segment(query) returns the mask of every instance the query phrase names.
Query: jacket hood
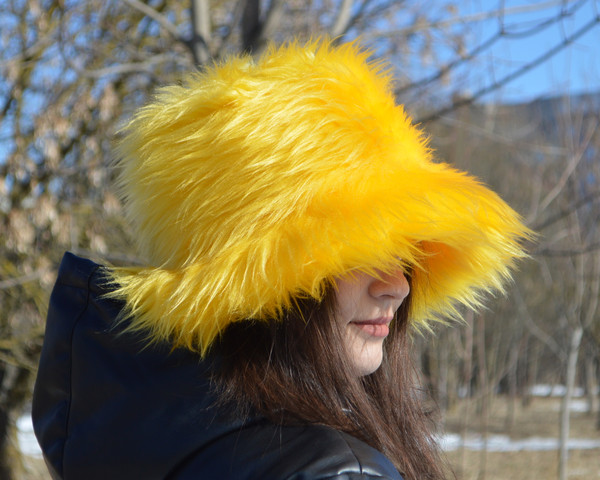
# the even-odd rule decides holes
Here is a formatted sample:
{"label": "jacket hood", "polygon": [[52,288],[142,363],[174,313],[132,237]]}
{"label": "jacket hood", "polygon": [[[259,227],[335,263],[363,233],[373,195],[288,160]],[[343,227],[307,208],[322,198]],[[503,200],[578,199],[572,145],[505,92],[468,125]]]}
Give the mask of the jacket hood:
{"label": "jacket hood", "polygon": [[115,318],[122,307],[121,303],[103,298],[106,292],[103,268],[92,262],[67,253],[61,264],[57,281],[50,300],[45,339],[34,393],[32,411],[35,432],[53,478],[76,479],[140,478],[147,479],[167,478],[171,469],[191,454],[225,433],[238,428],[239,424],[221,421],[210,407],[213,402],[202,362],[191,352],[158,345],[145,349],[140,337],[115,331]]}
{"label": "jacket hood", "polygon": [[119,286],[112,296],[125,302],[133,330],[141,330],[151,337],[205,353],[220,331],[233,321],[276,318],[299,297],[321,298],[332,280],[353,271],[390,272],[400,267],[412,270],[412,318],[415,325],[456,314],[458,305],[479,306],[482,293],[495,289],[502,290],[516,259],[525,256],[519,242],[530,235],[520,218],[504,201],[474,178],[443,163],[435,162],[425,137],[395,101],[387,66],[374,61],[354,43],[335,47],[327,40],[302,46],[294,43],[271,49],[258,60],[237,56],[184,78],[181,85],[162,88],[151,103],[139,110],[123,131],[119,147],[119,186],[147,267],[116,269],[112,280]]}

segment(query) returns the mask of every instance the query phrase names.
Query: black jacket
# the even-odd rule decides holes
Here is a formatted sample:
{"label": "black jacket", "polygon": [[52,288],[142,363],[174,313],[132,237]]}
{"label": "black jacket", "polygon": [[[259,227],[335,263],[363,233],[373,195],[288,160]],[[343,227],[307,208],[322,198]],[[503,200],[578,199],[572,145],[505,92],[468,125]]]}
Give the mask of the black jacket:
{"label": "black jacket", "polygon": [[219,479],[296,480],[329,479],[402,479],[394,467],[381,453],[349,435],[324,426],[278,426],[259,418],[248,420],[232,420],[230,415],[215,408],[205,373],[205,364],[197,354],[183,350],[172,351],[166,346],[147,346],[133,335],[119,333],[114,326],[114,320],[121,308],[120,304],[103,298],[102,266],[67,253],[63,259],[51,298],[45,338],[33,400],[33,421],[36,434],[53,477],[68,479]]}

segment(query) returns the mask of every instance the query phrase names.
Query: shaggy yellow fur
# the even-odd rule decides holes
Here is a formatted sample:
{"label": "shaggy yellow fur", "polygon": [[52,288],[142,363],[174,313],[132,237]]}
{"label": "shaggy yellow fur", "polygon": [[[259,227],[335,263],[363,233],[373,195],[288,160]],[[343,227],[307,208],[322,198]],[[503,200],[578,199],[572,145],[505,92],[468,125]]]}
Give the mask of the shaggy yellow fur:
{"label": "shaggy yellow fur", "polygon": [[386,66],[368,62],[368,55],[353,43],[337,47],[325,40],[302,46],[294,44],[272,49],[255,61],[247,57],[233,57],[200,73],[190,74],[181,85],[161,89],[151,104],[139,110],[125,130],[119,146],[120,187],[143,254],[147,257],[149,267],[116,269],[113,276],[119,287],[112,296],[125,300],[133,328],[147,332],[152,339],[161,339],[205,353],[219,332],[232,321],[275,318],[299,296],[321,297],[327,281],[352,271],[390,271],[399,265],[413,268],[413,318],[416,325],[426,325],[426,320],[456,315],[456,305],[478,306],[481,292],[502,288],[516,259],[525,255],[518,241],[530,234],[515,212],[495,194],[473,178],[445,164],[434,163],[425,138],[395,102]]}

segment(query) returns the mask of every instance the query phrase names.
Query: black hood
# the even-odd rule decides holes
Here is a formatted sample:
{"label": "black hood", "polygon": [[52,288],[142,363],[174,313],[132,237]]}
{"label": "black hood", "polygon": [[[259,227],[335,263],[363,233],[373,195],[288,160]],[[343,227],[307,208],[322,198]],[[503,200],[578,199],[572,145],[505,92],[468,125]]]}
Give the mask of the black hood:
{"label": "black hood", "polygon": [[100,265],[67,253],[61,264],[49,307],[45,338],[35,390],[32,414],[35,431],[50,468],[61,478],[100,479],[115,478],[115,472],[119,472],[119,478],[165,478],[171,468],[214,439],[241,426],[230,419],[220,419],[216,412],[201,358],[192,352],[181,350],[172,351],[166,346],[148,346],[134,335],[121,333],[115,327],[115,320],[123,305],[103,298],[105,280]]}

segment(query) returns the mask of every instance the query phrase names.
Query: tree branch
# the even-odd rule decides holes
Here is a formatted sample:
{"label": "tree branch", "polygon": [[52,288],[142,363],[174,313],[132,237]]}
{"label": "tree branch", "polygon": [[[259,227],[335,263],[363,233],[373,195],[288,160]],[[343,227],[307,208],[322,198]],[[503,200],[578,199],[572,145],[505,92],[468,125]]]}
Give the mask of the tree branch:
{"label": "tree branch", "polygon": [[559,358],[563,361],[566,359],[566,354],[560,347],[553,338],[538,326],[530,315],[529,310],[518,287],[513,287],[513,295],[516,301],[518,309],[525,321],[525,324],[530,333],[544,344]]}
{"label": "tree branch", "polygon": [[260,34],[260,48],[262,49],[265,42],[270,38],[271,38],[277,27],[281,19],[283,13],[283,9],[284,3],[282,0],[271,0],[270,7],[266,14],[265,20],[264,20]]}
{"label": "tree branch", "polygon": [[98,69],[93,69],[81,68],[68,59],[65,59],[67,64],[80,76],[88,78],[101,78],[110,75],[122,74],[127,73],[148,72],[152,71],[152,67],[162,62],[175,61],[173,54],[158,54],[160,55],[155,55],[142,62],[123,63]]}
{"label": "tree branch", "polygon": [[585,196],[579,200],[568,207],[558,212],[547,219],[543,222],[539,224],[532,226],[532,229],[536,231],[540,231],[557,222],[561,220],[575,211],[586,204],[594,202],[598,198],[600,198],[600,190],[599,190]]}
{"label": "tree branch", "polygon": [[467,62],[473,59],[489,48],[502,38],[502,32],[498,31],[497,33],[469,52],[469,53],[454,60],[441,67],[437,72],[430,76],[420,80],[411,83],[403,87],[396,89],[395,93],[398,95],[417,88],[421,88],[438,80],[462,64]]}
{"label": "tree branch", "polygon": [[566,249],[562,250],[558,249],[552,249],[548,248],[535,251],[532,252],[532,255],[551,257],[570,257],[587,254],[595,251],[600,250],[600,242],[595,242],[582,247],[578,249]]}
{"label": "tree branch", "polygon": [[242,40],[242,50],[247,53],[252,53],[257,45],[260,34],[260,0],[246,0],[241,20]]}
{"label": "tree branch", "polygon": [[552,201],[558,196],[565,186],[568,180],[579,164],[588,146],[594,135],[597,126],[595,120],[588,130],[585,138],[579,147],[577,152],[571,157],[560,178],[554,187],[545,197],[542,201],[539,208],[541,211],[545,210]]}
{"label": "tree branch", "polygon": [[193,54],[196,64],[201,65],[207,63],[210,59],[210,54],[208,46],[211,34],[210,15],[210,8],[208,0],[192,0],[191,9],[192,28],[193,32],[189,44]]}
{"label": "tree branch", "polygon": [[136,9],[140,11],[140,12],[156,21],[158,23],[175,38],[181,41],[186,42],[181,36],[177,27],[172,23],[164,16],[151,7],[144,3],[139,0],[122,0],[123,2]]}
{"label": "tree branch", "polygon": [[541,55],[499,80],[487,86],[480,89],[472,95],[464,97],[454,102],[450,105],[424,117],[417,119],[415,123],[425,124],[437,120],[444,115],[456,110],[461,107],[472,104],[478,99],[491,92],[497,90],[536,67],[543,63],[567,47],[594,27],[600,23],[600,15],[592,19],[570,36],[565,38],[561,43],[551,48]]}
{"label": "tree branch", "polygon": [[[499,8],[495,10],[481,12],[469,15],[459,16],[448,19],[434,21],[426,23],[419,23],[418,26],[412,25],[408,27],[396,30],[392,33],[403,35],[410,35],[422,30],[438,29],[452,26],[456,24],[463,24],[480,22],[496,18],[500,19],[508,15],[528,13],[539,11],[555,6],[562,6],[562,13],[556,18],[562,18],[568,15],[579,6],[576,5],[573,10],[567,11],[564,10],[569,3],[577,2],[580,4],[586,3],[581,0],[552,0],[541,3],[517,5],[518,6]],[[550,21],[556,21],[551,19]],[[536,28],[540,25],[536,25]]]}
{"label": "tree branch", "polygon": [[266,13],[264,21],[261,22],[260,7],[260,0],[246,0],[245,6],[242,15],[241,23],[242,33],[242,50],[253,55],[259,55],[264,48],[268,39],[273,35],[280,21],[283,10],[284,2],[281,0],[272,0],[270,4],[269,9]]}
{"label": "tree branch", "polygon": [[331,29],[331,35],[333,38],[338,37],[344,34],[347,30],[351,23],[351,12],[353,0],[343,0],[340,5],[335,21]]}

